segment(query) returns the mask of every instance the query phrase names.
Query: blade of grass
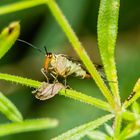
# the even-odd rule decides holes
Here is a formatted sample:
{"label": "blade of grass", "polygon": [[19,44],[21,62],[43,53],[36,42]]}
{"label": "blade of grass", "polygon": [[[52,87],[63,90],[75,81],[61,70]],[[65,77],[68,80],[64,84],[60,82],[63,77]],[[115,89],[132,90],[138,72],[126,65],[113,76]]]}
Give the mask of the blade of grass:
{"label": "blade of grass", "polygon": [[104,133],[100,131],[89,131],[91,132],[87,132],[87,137],[92,140],[112,140],[112,138],[111,138],[107,135]]}
{"label": "blade of grass", "polygon": [[[109,104],[99,99],[94,98],[90,96],[88,96],[85,94],[83,94],[79,92],[72,90],[68,90],[67,88],[65,93],[65,89],[63,90],[62,90],[58,93],[61,95],[77,100],[88,104],[93,105],[99,108],[104,110],[109,111],[111,112],[111,108],[110,108]],[[41,84],[41,82],[25,78],[21,77],[8,74],[0,73],[0,80],[4,80],[14,82],[18,84],[20,84],[31,87],[38,88]]]}
{"label": "blade of grass", "polygon": [[119,10],[120,0],[101,0],[100,5],[98,19],[97,33],[98,35],[98,45],[100,52],[106,75],[109,82],[110,87],[115,99],[116,103],[119,105],[121,104],[120,99],[118,85],[118,81],[116,67],[114,53],[115,48],[116,44],[117,32],[118,28],[118,24]]}
{"label": "blade of grass", "polygon": [[94,106],[99,108],[103,110],[111,112],[112,111],[108,103],[96,98],[89,96],[88,96],[85,94],[83,94],[74,90],[65,89],[67,90],[65,91],[66,90],[61,90],[59,94],[59,95],[63,95],[70,98],[83,102]]}
{"label": "blade of grass", "polygon": [[118,136],[119,140],[125,140],[133,137],[139,134],[137,133],[140,133],[140,126],[139,121],[137,122],[131,123],[127,125],[121,133],[119,137]]}
{"label": "blade of grass", "polygon": [[124,100],[126,101],[123,103],[123,108],[127,108],[128,107],[137,100],[140,96],[140,78],[139,78],[134,87],[132,92],[127,99],[128,100]]}
{"label": "blade of grass", "polygon": [[16,76],[8,74],[0,73],[0,80],[5,80],[10,82],[14,82],[18,84],[20,84],[31,87],[38,88],[41,84],[41,82],[29,79],[18,76]]}
{"label": "blade of grass", "polygon": [[64,139],[73,140],[78,140],[86,135],[87,133],[88,132],[95,129],[101,125],[114,117],[115,116],[111,114],[110,116],[110,114],[99,118],[98,119],[93,121],[80,126],[72,129],[52,139],[53,140],[66,140]]}
{"label": "blade of grass", "polygon": [[121,113],[117,113],[116,117],[115,115],[114,128],[114,140],[118,140],[117,139],[120,133],[122,120],[122,113],[120,112]]}
{"label": "blade of grass", "polygon": [[6,52],[10,49],[15,42],[19,35],[20,31],[20,27],[19,22],[14,22],[12,23],[1,32],[0,37],[0,59],[4,56]]}
{"label": "blade of grass", "polygon": [[[127,121],[132,121],[132,122],[136,120],[136,118],[139,118],[140,120],[140,115],[134,113],[126,110],[126,112],[125,110],[122,114],[122,118]],[[128,118],[128,116],[129,116],[129,117]]]}
{"label": "blade of grass", "polygon": [[50,9],[52,13],[56,19],[60,26],[63,30],[68,38],[73,47],[79,56],[80,58],[83,62],[89,72],[95,81],[99,88],[102,92],[105,97],[109,103],[110,105],[114,107],[115,106],[112,95],[111,94],[109,90],[102,79],[100,75],[96,69],[94,65],[91,61],[84,48],[81,44],[76,35],[70,26],[68,22],[62,13],[60,9],[54,0],[50,0],[46,1],[46,2]]}
{"label": "blade of grass", "polygon": [[21,114],[13,103],[8,99],[0,92],[0,112],[2,112],[9,120],[17,122],[24,120],[23,119]]}
{"label": "blade of grass", "polygon": [[53,128],[57,126],[58,125],[58,121],[54,119],[49,119],[45,118],[47,119],[38,119],[26,120],[22,122],[17,122],[8,124],[4,124],[0,125],[0,136],[3,136],[17,133],[24,132],[33,131],[47,129]]}
{"label": "blade of grass", "polygon": [[41,5],[47,2],[45,1],[47,0],[28,0],[30,1],[26,0],[24,1],[22,1],[7,5],[3,6],[0,7],[0,15],[2,15],[7,14],[12,12],[16,12],[20,10],[22,10],[36,6]]}

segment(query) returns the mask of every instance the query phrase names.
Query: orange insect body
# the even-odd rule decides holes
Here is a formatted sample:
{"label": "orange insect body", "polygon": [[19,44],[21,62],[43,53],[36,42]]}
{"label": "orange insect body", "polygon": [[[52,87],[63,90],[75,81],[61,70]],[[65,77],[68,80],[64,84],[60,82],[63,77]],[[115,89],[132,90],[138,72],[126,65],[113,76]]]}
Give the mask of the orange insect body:
{"label": "orange insect body", "polygon": [[50,54],[51,55],[46,55],[45,60],[44,69],[46,69],[47,70],[49,66],[50,60],[51,62],[52,55]]}
{"label": "orange insect body", "polygon": [[79,77],[83,79],[86,78],[91,78],[91,75],[88,73],[87,72],[83,67],[79,61],[75,60],[74,60],[71,58],[67,56],[62,54],[58,54],[56,55],[51,53],[47,53],[45,60],[44,69],[43,68],[44,73],[54,75],[54,77],[60,76],[65,78],[70,75],[74,75],[75,77]]}

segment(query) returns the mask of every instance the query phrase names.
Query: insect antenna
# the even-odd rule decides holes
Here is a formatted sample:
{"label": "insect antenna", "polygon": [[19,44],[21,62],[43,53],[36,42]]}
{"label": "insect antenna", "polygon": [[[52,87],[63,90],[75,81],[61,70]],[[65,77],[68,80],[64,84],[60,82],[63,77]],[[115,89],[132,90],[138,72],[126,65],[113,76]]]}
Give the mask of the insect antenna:
{"label": "insect antenna", "polygon": [[34,45],[21,39],[17,39],[17,41],[24,43],[28,45],[42,53],[45,54],[43,51]]}
{"label": "insect antenna", "polygon": [[47,55],[48,53],[46,46],[44,46],[45,52]]}

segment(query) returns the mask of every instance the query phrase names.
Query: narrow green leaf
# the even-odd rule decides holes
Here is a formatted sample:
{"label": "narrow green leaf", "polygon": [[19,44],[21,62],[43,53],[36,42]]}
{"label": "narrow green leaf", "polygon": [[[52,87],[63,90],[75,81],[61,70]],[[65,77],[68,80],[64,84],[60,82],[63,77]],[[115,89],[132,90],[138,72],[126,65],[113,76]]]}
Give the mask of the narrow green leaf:
{"label": "narrow green leaf", "polygon": [[21,114],[13,103],[8,99],[0,92],[0,112],[2,112],[9,120],[18,122],[23,120],[22,115]]}
{"label": "narrow green leaf", "polygon": [[55,18],[60,26],[62,28],[66,35],[76,52],[79,56],[80,58],[83,62],[89,72],[95,81],[99,88],[102,92],[105,97],[111,106],[113,106],[113,108],[115,108],[115,104],[112,96],[109,90],[105,84],[103,80],[100,75],[96,69],[94,65],[90,59],[87,53],[82,45],[74,32],[68,22],[60,9],[55,1],[56,0],[47,0],[46,3],[50,9]]}
{"label": "narrow green leaf", "polygon": [[111,136],[115,135],[114,134],[113,128],[109,125],[107,124],[105,124],[105,129],[107,133]]}
{"label": "narrow green leaf", "polygon": [[29,8],[43,4],[47,1],[45,0],[24,0],[26,1],[22,1],[7,5],[3,6],[0,7],[0,15],[7,14],[13,12],[17,12],[17,11]]}
{"label": "narrow green leaf", "polygon": [[58,121],[54,119],[49,119],[45,118],[47,119],[38,119],[26,120],[22,122],[17,122],[13,123],[5,124],[0,125],[0,136],[10,135],[11,134],[23,132],[34,131],[45,129],[52,128],[56,127],[58,125]]}
{"label": "narrow green leaf", "polygon": [[[72,90],[66,89],[66,93],[65,90],[62,90],[58,93],[61,95],[63,95],[70,98],[83,102],[88,104],[93,105],[104,110],[112,112],[111,111],[111,109],[108,103],[103,101],[99,99],[94,98],[90,96],[88,96],[85,94],[83,94],[79,92]],[[21,77],[8,74],[0,73],[0,80],[4,80],[8,81],[13,82],[27,86],[37,88],[41,85],[41,82],[25,78]]]}
{"label": "narrow green leaf", "polygon": [[114,122],[114,139],[117,139],[120,133],[122,121],[122,113],[120,112],[116,114]]}
{"label": "narrow green leaf", "polygon": [[126,112],[125,110],[122,114],[122,118],[127,121],[133,121],[131,122],[135,121],[137,121],[135,120],[139,118],[140,120],[140,115],[134,113],[126,110]]}
{"label": "narrow green leaf", "polygon": [[121,104],[120,99],[118,85],[117,73],[116,68],[115,60],[114,56],[114,52],[116,44],[117,33],[118,27],[118,20],[119,12],[120,0],[101,0],[100,2],[100,6],[98,18],[97,32],[98,36],[98,46],[100,51],[101,57],[104,67],[105,72],[110,86],[116,102],[117,102],[119,106]]}
{"label": "narrow green leaf", "polygon": [[134,113],[139,114],[140,112],[140,105],[136,102],[133,103],[131,108]]}
{"label": "narrow green leaf", "polygon": [[104,133],[100,131],[89,131],[91,132],[87,132],[87,137],[88,137],[92,140],[112,140],[108,138],[110,137],[108,136]]}
{"label": "narrow green leaf", "polygon": [[41,84],[41,82],[29,79],[18,76],[16,76],[8,74],[0,73],[0,80],[4,80],[17,83],[17,84],[21,84],[27,86],[36,88],[40,86]]}
{"label": "narrow green leaf", "polygon": [[136,101],[140,96],[140,78],[139,78],[134,87],[132,92],[129,96],[125,101],[123,104],[123,108],[126,108]]}
{"label": "narrow green leaf", "polygon": [[132,122],[131,124],[128,124],[122,131],[119,137],[117,138],[120,140],[125,140],[129,133],[131,133],[133,126]]}
{"label": "narrow green leaf", "polygon": [[139,134],[140,132],[140,128],[139,119],[138,121],[131,123],[126,126],[121,133],[119,137],[119,140],[125,140],[129,138],[131,138]]}
{"label": "narrow green leaf", "polygon": [[66,139],[71,140],[78,140],[86,135],[87,133],[88,132],[95,129],[106,122],[114,117],[114,115],[110,114],[99,118],[98,119],[93,121],[80,126],[72,129],[52,139],[53,140],[68,140]]}
{"label": "narrow green leaf", "polygon": [[19,35],[20,31],[20,27],[19,22],[14,22],[12,23],[1,32],[0,37],[0,59],[4,56],[6,52],[10,49],[15,42]]}
{"label": "narrow green leaf", "polygon": [[110,113],[112,109],[111,109],[109,104],[106,102],[96,98],[89,96],[85,94],[83,94],[74,90],[70,90],[68,88],[65,92],[65,90],[61,90],[59,94],[62,95],[63,95],[70,98],[83,102],[97,107],[103,110],[110,111]]}

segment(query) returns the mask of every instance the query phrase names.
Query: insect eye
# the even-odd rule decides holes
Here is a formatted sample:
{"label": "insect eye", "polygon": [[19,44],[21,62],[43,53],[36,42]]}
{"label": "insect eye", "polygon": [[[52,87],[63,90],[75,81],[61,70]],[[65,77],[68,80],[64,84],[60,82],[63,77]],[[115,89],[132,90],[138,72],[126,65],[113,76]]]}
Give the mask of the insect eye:
{"label": "insect eye", "polygon": [[51,59],[52,57],[52,53],[47,53],[47,57]]}

